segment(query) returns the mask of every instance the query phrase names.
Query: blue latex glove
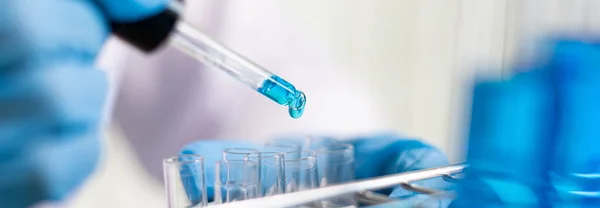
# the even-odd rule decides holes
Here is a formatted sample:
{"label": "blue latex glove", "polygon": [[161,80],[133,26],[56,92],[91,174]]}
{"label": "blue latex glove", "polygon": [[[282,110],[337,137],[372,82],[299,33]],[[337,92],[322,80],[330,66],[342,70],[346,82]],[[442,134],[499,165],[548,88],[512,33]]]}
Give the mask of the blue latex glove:
{"label": "blue latex glove", "polygon": [[[355,175],[358,179],[362,179],[390,174],[448,165],[448,160],[440,151],[422,142],[415,140],[411,140],[392,134],[380,134],[355,138],[345,141],[354,145],[355,149],[355,161],[356,169]],[[221,140],[202,140],[188,145],[182,150],[181,154],[197,154],[205,156],[205,166],[209,201],[213,198],[215,162],[221,158],[221,151],[226,148],[235,147],[244,147],[260,149],[262,145],[243,141]],[[398,187],[396,189],[384,190],[381,193],[390,194],[390,197],[404,198],[412,196],[416,194]],[[440,179],[432,179],[419,184],[430,187],[440,188],[447,185]],[[191,187],[187,187],[187,191],[198,191],[198,189]],[[197,202],[198,198],[191,201]]]}
{"label": "blue latex glove", "polygon": [[[61,200],[84,180],[93,170],[99,156],[99,125],[106,92],[107,82],[104,74],[94,68],[95,57],[109,34],[107,17],[119,21],[132,21],[152,14],[164,7],[166,0],[77,0],[67,1],[45,0],[5,0],[0,2],[0,197],[0,207],[26,207],[42,200]],[[104,15],[98,5],[102,5],[102,11],[107,11],[110,15]]]}
{"label": "blue latex glove", "polygon": [[[361,179],[423,169],[449,165],[449,161],[443,153],[434,147],[414,139],[409,139],[393,134],[379,134],[351,139],[347,141],[355,146],[356,179]],[[394,198],[407,198],[418,194],[399,187],[397,187],[392,190],[381,190],[380,192]],[[432,188],[446,188],[448,184],[439,178],[416,182],[414,184]]]}

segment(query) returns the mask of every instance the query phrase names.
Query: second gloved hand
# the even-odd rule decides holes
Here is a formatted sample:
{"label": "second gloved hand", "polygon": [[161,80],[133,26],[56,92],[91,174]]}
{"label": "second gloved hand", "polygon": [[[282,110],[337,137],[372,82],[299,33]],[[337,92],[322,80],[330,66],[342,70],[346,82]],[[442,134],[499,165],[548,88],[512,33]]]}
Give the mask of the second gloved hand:
{"label": "second gloved hand", "polygon": [[[386,175],[450,165],[447,157],[438,149],[421,141],[414,139],[410,139],[393,134],[377,134],[355,138],[345,141],[354,145],[355,149],[355,153],[356,179],[363,179]],[[393,189],[381,190],[380,192],[394,198],[407,198],[419,194],[406,190],[401,187],[397,187]],[[416,182],[415,184],[431,188],[447,188],[448,184],[439,178]]]}
{"label": "second gloved hand", "polygon": [[[438,149],[421,141],[400,136],[396,134],[376,134],[354,138],[347,141],[355,146],[355,152],[356,178],[361,179],[419,170],[450,165],[447,157]],[[378,193],[387,195],[391,198],[403,200],[396,203],[378,205],[373,207],[381,208],[394,207],[412,207],[418,204],[427,207],[446,207],[451,202],[451,198],[433,198],[427,195],[407,190],[400,186],[391,189],[377,190]],[[439,177],[410,183],[413,185],[418,185],[426,188],[446,190],[453,189],[455,186]]]}

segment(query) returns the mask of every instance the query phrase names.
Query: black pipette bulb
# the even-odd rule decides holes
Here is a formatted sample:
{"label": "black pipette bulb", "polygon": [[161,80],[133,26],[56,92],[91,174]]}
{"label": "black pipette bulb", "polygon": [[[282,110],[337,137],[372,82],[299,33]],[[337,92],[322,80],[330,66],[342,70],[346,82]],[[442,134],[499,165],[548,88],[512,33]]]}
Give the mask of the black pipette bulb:
{"label": "black pipette bulb", "polygon": [[[160,47],[164,43],[165,43],[178,21],[180,16],[179,12],[172,7],[168,7],[165,10],[157,14],[141,20],[133,22],[110,22],[113,34],[144,52],[151,52]],[[176,4],[177,2],[172,2]]]}

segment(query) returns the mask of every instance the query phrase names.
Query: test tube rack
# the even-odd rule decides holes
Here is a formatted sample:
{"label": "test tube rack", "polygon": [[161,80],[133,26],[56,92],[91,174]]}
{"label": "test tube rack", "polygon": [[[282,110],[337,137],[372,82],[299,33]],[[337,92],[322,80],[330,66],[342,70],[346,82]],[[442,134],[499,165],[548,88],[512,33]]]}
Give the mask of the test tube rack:
{"label": "test tube rack", "polygon": [[363,204],[372,205],[391,203],[395,200],[371,191],[397,186],[399,185],[405,189],[423,194],[434,195],[445,194],[446,191],[427,188],[412,184],[414,182],[438,177],[442,177],[445,181],[452,182],[459,180],[458,174],[462,173],[466,165],[464,164],[456,164],[447,166],[395,174],[356,181],[303,191],[253,199],[225,204],[213,205],[208,207],[215,208],[242,208],[253,207],[270,208],[293,207],[338,196],[350,194],[356,194],[357,200]]}

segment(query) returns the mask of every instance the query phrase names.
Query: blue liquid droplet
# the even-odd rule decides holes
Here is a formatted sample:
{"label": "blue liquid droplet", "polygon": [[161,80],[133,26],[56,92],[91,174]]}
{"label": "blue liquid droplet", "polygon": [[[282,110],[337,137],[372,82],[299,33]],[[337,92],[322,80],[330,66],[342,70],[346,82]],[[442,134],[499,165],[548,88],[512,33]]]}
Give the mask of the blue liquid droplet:
{"label": "blue liquid droplet", "polygon": [[303,114],[306,101],[306,98],[304,93],[300,91],[297,91],[296,96],[295,102],[290,105],[289,106],[289,115],[293,118],[300,118]]}
{"label": "blue liquid droplet", "polygon": [[262,87],[258,89],[258,92],[262,94],[281,105],[287,106],[289,107],[288,111],[289,115],[293,118],[300,118],[303,114],[306,101],[306,98],[304,93],[300,91],[296,90],[294,86],[288,82],[277,76],[271,76],[272,79],[268,79],[263,83]]}

